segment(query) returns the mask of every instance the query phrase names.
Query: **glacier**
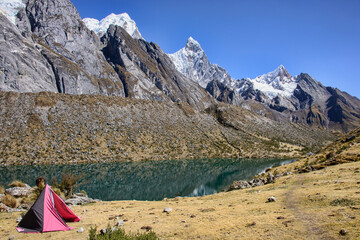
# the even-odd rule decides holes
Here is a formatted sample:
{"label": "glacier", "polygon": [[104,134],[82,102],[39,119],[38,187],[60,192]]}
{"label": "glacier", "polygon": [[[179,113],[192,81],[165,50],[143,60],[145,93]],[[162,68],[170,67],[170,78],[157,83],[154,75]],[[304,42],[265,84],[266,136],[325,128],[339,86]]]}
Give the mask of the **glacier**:
{"label": "glacier", "polygon": [[23,9],[27,6],[21,1],[23,0],[1,0],[0,3],[0,12],[6,16],[15,26],[16,24],[16,15],[18,14],[19,10]]}

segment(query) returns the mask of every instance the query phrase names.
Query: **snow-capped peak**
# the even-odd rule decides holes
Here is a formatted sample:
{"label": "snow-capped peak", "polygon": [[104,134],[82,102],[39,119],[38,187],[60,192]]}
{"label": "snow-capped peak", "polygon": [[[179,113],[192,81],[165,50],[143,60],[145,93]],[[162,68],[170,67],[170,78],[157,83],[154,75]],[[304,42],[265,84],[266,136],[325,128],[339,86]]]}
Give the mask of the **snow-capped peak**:
{"label": "snow-capped peak", "polygon": [[99,20],[92,18],[84,18],[83,21],[88,28],[96,33],[100,36],[101,36],[106,33],[107,30],[111,24],[117,25],[122,27],[123,28],[135,39],[143,39],[136,25],[135,21],[131,19],[129,15],[127,13],[117,14],[112,13],[100,21]]}
{"label": "snow-capped peak", "polygon": [[172,54],[168,54],[168,55],[173,62],[177,70],[185,75],[198,82],[200,79],[200,77],[197,72],[194,68],[197,68],[197,65],[201,65],[205,64],[203,63],[208,61],[204,52],[200,45],[196,40],[191,37],[189,37],[187,41],[186,46],[178,51]]}
{"label": "snow-capped peak", "polygon": [[6,16],[15,26],[16,22],[16,16],[19,11],[20,10],[26,7],[26,5],[21,1],[23,0],[0,0],[0,12]]}
{"label": "snow-capped peak", "polygon": [[254,88],[259,90],[272,99],[274,96],[281,95],[290,96],[296,88],[297,84],[295,78],[291,76],[283,65],[280,65],[278,68],[271,72],[262,75],[250,80],[254,84]]}

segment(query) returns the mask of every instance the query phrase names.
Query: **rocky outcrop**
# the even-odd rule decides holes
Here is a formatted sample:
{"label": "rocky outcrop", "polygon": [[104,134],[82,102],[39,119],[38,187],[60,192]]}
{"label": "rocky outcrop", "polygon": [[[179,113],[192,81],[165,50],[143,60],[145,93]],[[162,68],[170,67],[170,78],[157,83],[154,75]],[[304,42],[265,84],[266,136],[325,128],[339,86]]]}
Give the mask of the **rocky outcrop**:
{"label": "rocky outcrop", "polygon": [[95,203],[100,201],[101,200],[89,198],[86,194],[80,193],[74,193],[72,197],[65,200],[65,203],[70,206],[79,205],[81,205],[91,203]]}
{"label": "rocky outcrop", "polygon": [[26,187],[15,187],[9,188],[5,190],[6,193],[11,195],[17,198],[20,197],[27,197],[32,193],[33,189],[33,188],[28,185],[24,186]]}
{"label": "rocky outcrop", "polygon": [[57,92],[56,84],[56,80],[50,65],[46,59],[44,58],[39,50],[39,45],[34,43],[31,39],[25,38],[18,30],[4,15],[0,14],[0,75],[0,90],[6,91],[29,92],[50,91]]}
{"label": "rocky outcrop", "polygon": [[50,48],[45,54],[47,59],[54,69],[54,73],[57,78],[57,85],[59,92],[77,94],[99,94],[124,96],[122,84],[114,70],[110,67],[99,49],[100,45],[99,39],[95,34],[88,30],[74,6],[69,0],[47,0],[41,1],[29,0],[27,4],[26,11],[31,27],[32,33],[36,35],[39,43]]}
{"label": "rocky outcrop", "polygon": [[207,91],[219,101],[222,102],[238,105],[243,101],[242,97],[240,96],[238,92],[222,83],[216,80],[212,80],[214,81],[209,82],[206,88]]}
{"label": "rocky outcrop", "polygon": [[239,181],[235,181],[225,190],[228,191],[239,190],[243,189],[256,187],[258,186],[262,186],[267,184],[274,183],[276,179],[280,178],[280,177],[288,175],[292,175],[292,172],[286,172],[281,174],[277,174],[275,177],[271,172],[269,172],[266,174],[264,173],[259,176],[257,176],[254,178],[248,181],[243,180]]}

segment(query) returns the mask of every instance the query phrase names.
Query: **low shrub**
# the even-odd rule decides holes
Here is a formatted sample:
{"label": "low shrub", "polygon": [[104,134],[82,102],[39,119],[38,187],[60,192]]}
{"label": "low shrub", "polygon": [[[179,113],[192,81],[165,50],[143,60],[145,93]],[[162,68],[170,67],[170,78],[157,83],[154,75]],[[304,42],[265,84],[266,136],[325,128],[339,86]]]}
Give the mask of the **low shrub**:
{"label": "low shrub", "polygon": [[5,196],[2,202],[7,206],[12,208],[16,208],[18,205],[16,198],[14,196],[7,194],[5,194]]}
{"label": "low shrub", "polygon": [[34,187],[32,192],[29,197],[30,201],[34,201],[39,197],[41,193],[44,188],[44,186],[38,186]]}
{"label": "low shrub", "polygon": [[12,181],[8,186],[11,187],[25,187],[25,185],[22,181],[16,180]]}
{"label": "low shrub", "polygon": [[154,240],[158,239],[158,238],[154,232],[152,231],[145,233],[141,233],[133,234],[131,233],[127,234],[124,229],[117,229],[113,230],[108,224],[108,226],[105,233],[97,233],[97,227],[91,227],[89,231],[89,240]]}
{"label": "low shrub", "polygon": [[[53,177],[51,180],[51,184],[53,188],[57,188],[58,189],[64,194],[65,198],[68,198],[72,196],[73,192],[76,188],[77,187],[77,183],[80,179],[80,176],[74,174],[64,173],[62,175],[62,179],[60,183],[58,183],[56,177]],[[59,195],[61,194],[56,193]]]}
{"label": "low shrub", "polygon": [[358,204],[354,201],[349,199],[341,198],[343,199],[336,199],[330,202],[330,205],[333,206],[350,206]]}

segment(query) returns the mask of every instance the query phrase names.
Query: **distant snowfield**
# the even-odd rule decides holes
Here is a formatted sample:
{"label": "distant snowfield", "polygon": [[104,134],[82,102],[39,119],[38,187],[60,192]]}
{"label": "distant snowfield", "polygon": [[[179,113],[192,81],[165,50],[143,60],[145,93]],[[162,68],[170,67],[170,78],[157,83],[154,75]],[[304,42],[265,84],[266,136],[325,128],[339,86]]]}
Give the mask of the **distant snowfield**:
{"label": "distant snowfield", "polygon": [[296,88],[297,84],[295,78],[290,76],[285,76],[282,78],[279,76],[286,70],[284,66],[280,65],[279,67],[272,72],[262,75],[250,80],[254,85],[254,89],[257,89],[261,91],[267,96],[271,98],[272,98],[278,95],[291,96]]}
{"label": "distant snowfield", "polygon": [[20,10],[25,8],[27,6],[21,1],[23,0],[0,0],[0,12],[6,16],[15,26],[16,22],[16,16],[17,14]]}
{"label": "distant snowfield", "polygon": [[83,21],[88,28],[96,33],[101,36],[101,35],[105,34],[107,30],[111,24],[119,26],[123,28],[135,39],[143,39],[142,35],[140,33],[134,20],[133,21],[127,13],[117,14],[111,13],[111,14],[99,21],[99,20],[92,18],[84,18]]}

